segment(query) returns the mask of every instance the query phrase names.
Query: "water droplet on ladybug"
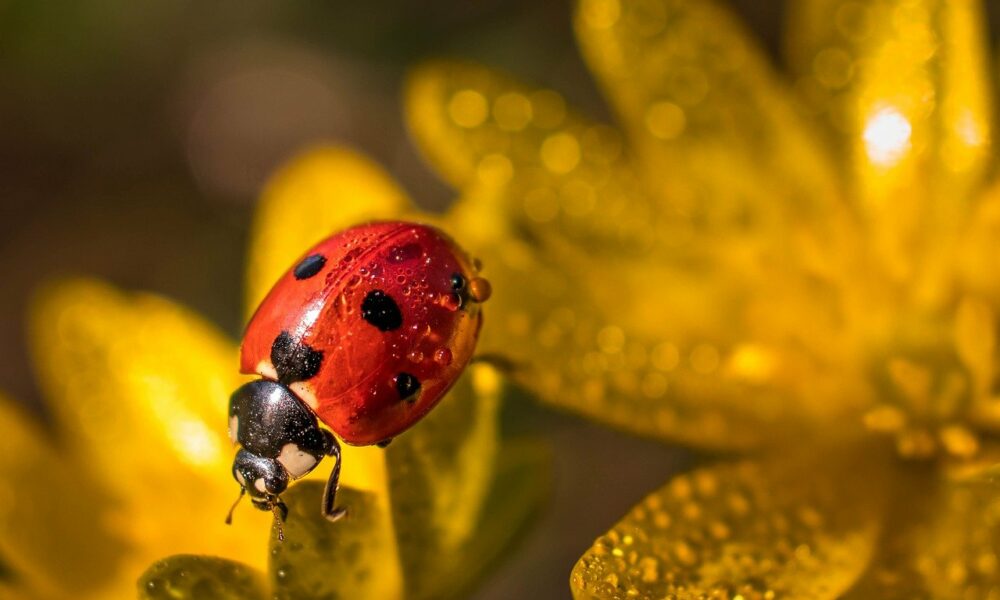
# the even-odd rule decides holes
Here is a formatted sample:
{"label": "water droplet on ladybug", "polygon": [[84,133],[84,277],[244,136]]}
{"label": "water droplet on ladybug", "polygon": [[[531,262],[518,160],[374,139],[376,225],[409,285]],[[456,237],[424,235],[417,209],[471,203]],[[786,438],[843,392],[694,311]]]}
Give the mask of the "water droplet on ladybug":
{"label": "water droplet on ladybug", "polygon": [[474,277],[468,284],[468,288],[469,294],[474,301],[482,303],[488,300],[492,293],[492,288],[488,280],[481,277]]}
{"label": "water droplet on ladybug", "polygon": [[421,363],[424,359],[424,355],[422,351],[416,350],[411,350],[407,356],[408,360],[414,363]]}
{"label": "water droplet on ladybug", "polygon": [[450,365],[453,359],[453,354],[449,349],[445,348],[441,348],[436,350],[434,354],[434,361],[438,364],[444,366]]}
{"label": "water droplet on ladybug", "polygon": [[402,284],[406,283],[406,278],[404,275],[400,274],[401,275],[397,275],[396,279],[397,283]]}

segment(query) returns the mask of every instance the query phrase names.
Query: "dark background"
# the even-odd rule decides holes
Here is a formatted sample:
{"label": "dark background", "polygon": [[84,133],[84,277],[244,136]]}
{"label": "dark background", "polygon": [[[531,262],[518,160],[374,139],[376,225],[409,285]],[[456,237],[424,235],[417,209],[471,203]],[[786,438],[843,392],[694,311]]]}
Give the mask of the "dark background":
{"label": "dark background", "polygon": [[[448,55],[478,60],[563,92],[570,102],[606,119],[609,114],[577,53],[570,25],[570,2],[537,0],[302,2],[271,0],[182,1],[178,0],[109,0],[72,3],[0,0],[0,323],[0,389],[36,408],[41,404],[27,357],[23,316],[32,290],[45,279],[73,274],[92,274],[124,287],[156,291],[196,309],[236,338],[240,331],[244,254],[257,190],[274,167],[309,141],[337,140],[359,148],[386,166],[420,204],[433,209],[446,205],[452,195],[421,163],[405,134],[399,101],[401,81],[408,67],[427,56]],[[555,450],[554,490],[549,505],[536,526],[474,596],[479,599],[566,597],[569,569],[591,541],[648,492],[690,460],[681,452],[606,430],[568,416],[539,409],[530,413]],[[783,3],[741,0],[730,3],[779,64]],[[995,30],[1000,3],[988,3]]]}

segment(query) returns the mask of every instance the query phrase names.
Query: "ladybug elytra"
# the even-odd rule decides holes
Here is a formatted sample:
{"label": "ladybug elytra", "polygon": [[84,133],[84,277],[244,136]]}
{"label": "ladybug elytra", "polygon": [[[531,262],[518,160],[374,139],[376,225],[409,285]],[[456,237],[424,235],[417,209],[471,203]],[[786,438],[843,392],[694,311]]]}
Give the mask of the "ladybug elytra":
{"label": "ladybug elytra", "polygon": [[[449,389],[471,359],[482,320],[480,305],[490,296],[489,283],[478,275],[478,265],[446,235],[432,226],[403,222],[376,222],[349,228],[317,244],[277,281],[249,321],[241,347],[241,371],[263,377],[238,388],[229,401],[229,430],[232,441],[240,446],[231,471],[257,509],[272,511],[283,520],[288,511],[279,496],[291,481],[310,473],[325,455],[336,458],[323,499],[322,513],[332,521],[345,513],[334,506],[341,464],[338,438],[351,445],[383,445],[421,419]],[[320,428],[320,421],[334,433]]]}

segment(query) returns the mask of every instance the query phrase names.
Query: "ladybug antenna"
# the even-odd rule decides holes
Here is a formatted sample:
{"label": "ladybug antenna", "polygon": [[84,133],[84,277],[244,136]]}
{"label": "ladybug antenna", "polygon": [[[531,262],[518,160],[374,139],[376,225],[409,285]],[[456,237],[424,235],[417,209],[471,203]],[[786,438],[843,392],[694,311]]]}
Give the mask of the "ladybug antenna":
{"label": "ladybug antenna", "polygon": [[225,522],[227,525],[231,525],[232,521],[232,517],[235,510],[238,505],[243,498],[246,492],[245,488],[241,486],[239,495],[235,502],[232,505],[228,512]]}

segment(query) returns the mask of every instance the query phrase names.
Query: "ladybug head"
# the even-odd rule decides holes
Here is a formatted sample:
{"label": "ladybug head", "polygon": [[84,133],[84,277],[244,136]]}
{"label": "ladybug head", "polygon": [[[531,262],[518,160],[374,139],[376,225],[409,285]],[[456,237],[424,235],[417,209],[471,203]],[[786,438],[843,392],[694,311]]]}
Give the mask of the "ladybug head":
{"label": "ladybug head", "polygon": [[263,510],[270,510],[278,501],[278,496],[287,488],[289,480],[288,473],[277,460],[254,455],[245,449],[240,449],[236,455],[233,466],[233,476],[243,489],[250,497],[254,505]]}

